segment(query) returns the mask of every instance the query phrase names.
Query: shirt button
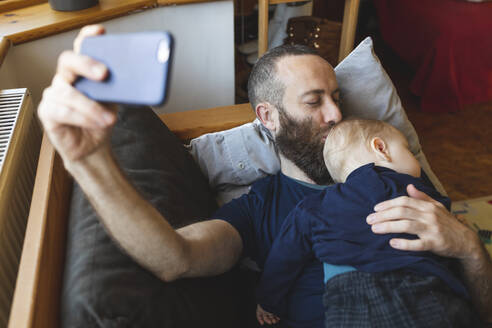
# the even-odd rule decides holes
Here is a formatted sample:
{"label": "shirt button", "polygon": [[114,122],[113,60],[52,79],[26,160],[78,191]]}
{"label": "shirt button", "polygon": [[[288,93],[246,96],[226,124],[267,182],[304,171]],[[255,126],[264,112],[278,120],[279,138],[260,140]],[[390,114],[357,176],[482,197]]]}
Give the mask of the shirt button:
{"label": "shirt button", "polygon": [[240,161],[238,165],[239,169],[244,169],[245,165],[241,162]]}

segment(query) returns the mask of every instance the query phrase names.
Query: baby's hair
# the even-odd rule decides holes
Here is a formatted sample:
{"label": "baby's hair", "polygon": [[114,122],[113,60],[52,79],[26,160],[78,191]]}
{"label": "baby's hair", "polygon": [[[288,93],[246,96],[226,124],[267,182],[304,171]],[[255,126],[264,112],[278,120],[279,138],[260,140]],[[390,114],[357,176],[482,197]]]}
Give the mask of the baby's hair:
{"label": "baby's hair", "polygon": [[363,160],[359,157],[366,153],[362,147],[367,147],[366,150],[371,150],[371,140],[375,137],[380,137],[387,140],[396,133],[400,133],[397,129],[385,122],[377,120],[373,120],[352,118],[347,118],[334,126],[327,136],[323,152],[325,163],[330,174],[335,182],[344,182],[344,177],[348,176],[351,165],[347,165],[353,161],[361,162]]}

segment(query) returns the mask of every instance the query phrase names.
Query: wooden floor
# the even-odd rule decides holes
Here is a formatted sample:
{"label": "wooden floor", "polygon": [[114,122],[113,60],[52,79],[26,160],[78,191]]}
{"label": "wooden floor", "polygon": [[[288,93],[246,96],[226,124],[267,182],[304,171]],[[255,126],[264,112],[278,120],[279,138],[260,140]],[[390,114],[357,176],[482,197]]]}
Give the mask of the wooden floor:
{"label": "wooden floor", "polygon": [[397,88],[409,118],[415,127],[419,136],[421,144],[431,166],[451,198],[454,201],[492,195],[492,102],[485,104],[479,104],[466,107],[465,110],[455,113],[438,114],[421,112],[419,108],[419,98],[410,93],[409,86],[413,73],[408,67],[397,58],[391,50],[376,40],[376,51],[384,66]]}

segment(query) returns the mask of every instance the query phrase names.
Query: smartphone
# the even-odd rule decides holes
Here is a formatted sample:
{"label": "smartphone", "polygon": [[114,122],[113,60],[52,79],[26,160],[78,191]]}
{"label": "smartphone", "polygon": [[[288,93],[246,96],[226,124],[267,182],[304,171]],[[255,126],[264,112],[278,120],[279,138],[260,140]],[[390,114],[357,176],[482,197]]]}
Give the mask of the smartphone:
{"label": "smartphone", "polygon": [[106,65],[109,71],[107,78],[103,81],[94,81],[81,77],[75,82],[74,86],[89,98],[101,102],[108,102],[126,104],[159,106],[165,102],[169,87],[170,68],[171,64],[173,44],[173,39],[170,33],[161,31],[153,31],[125,34],[110,34],[85,38],[80,49],[81,54],[87,55]]}

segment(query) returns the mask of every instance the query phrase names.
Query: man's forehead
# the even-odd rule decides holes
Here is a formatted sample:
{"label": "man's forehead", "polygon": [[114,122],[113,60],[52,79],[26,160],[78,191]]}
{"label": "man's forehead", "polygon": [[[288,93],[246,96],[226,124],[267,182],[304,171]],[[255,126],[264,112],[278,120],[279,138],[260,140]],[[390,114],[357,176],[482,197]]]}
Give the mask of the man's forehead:
{"label": "man's forehead", "polygon": [[336,79],[334,71],[330,64],[319,56],[311,55],[298,55],[296,56],[286,56],[277,61],[277,76],[287,85],[294,83],[296,84],[300,82],[304,84],[309,82],[314,83],[329,83],[333,89],[337,87]]}

